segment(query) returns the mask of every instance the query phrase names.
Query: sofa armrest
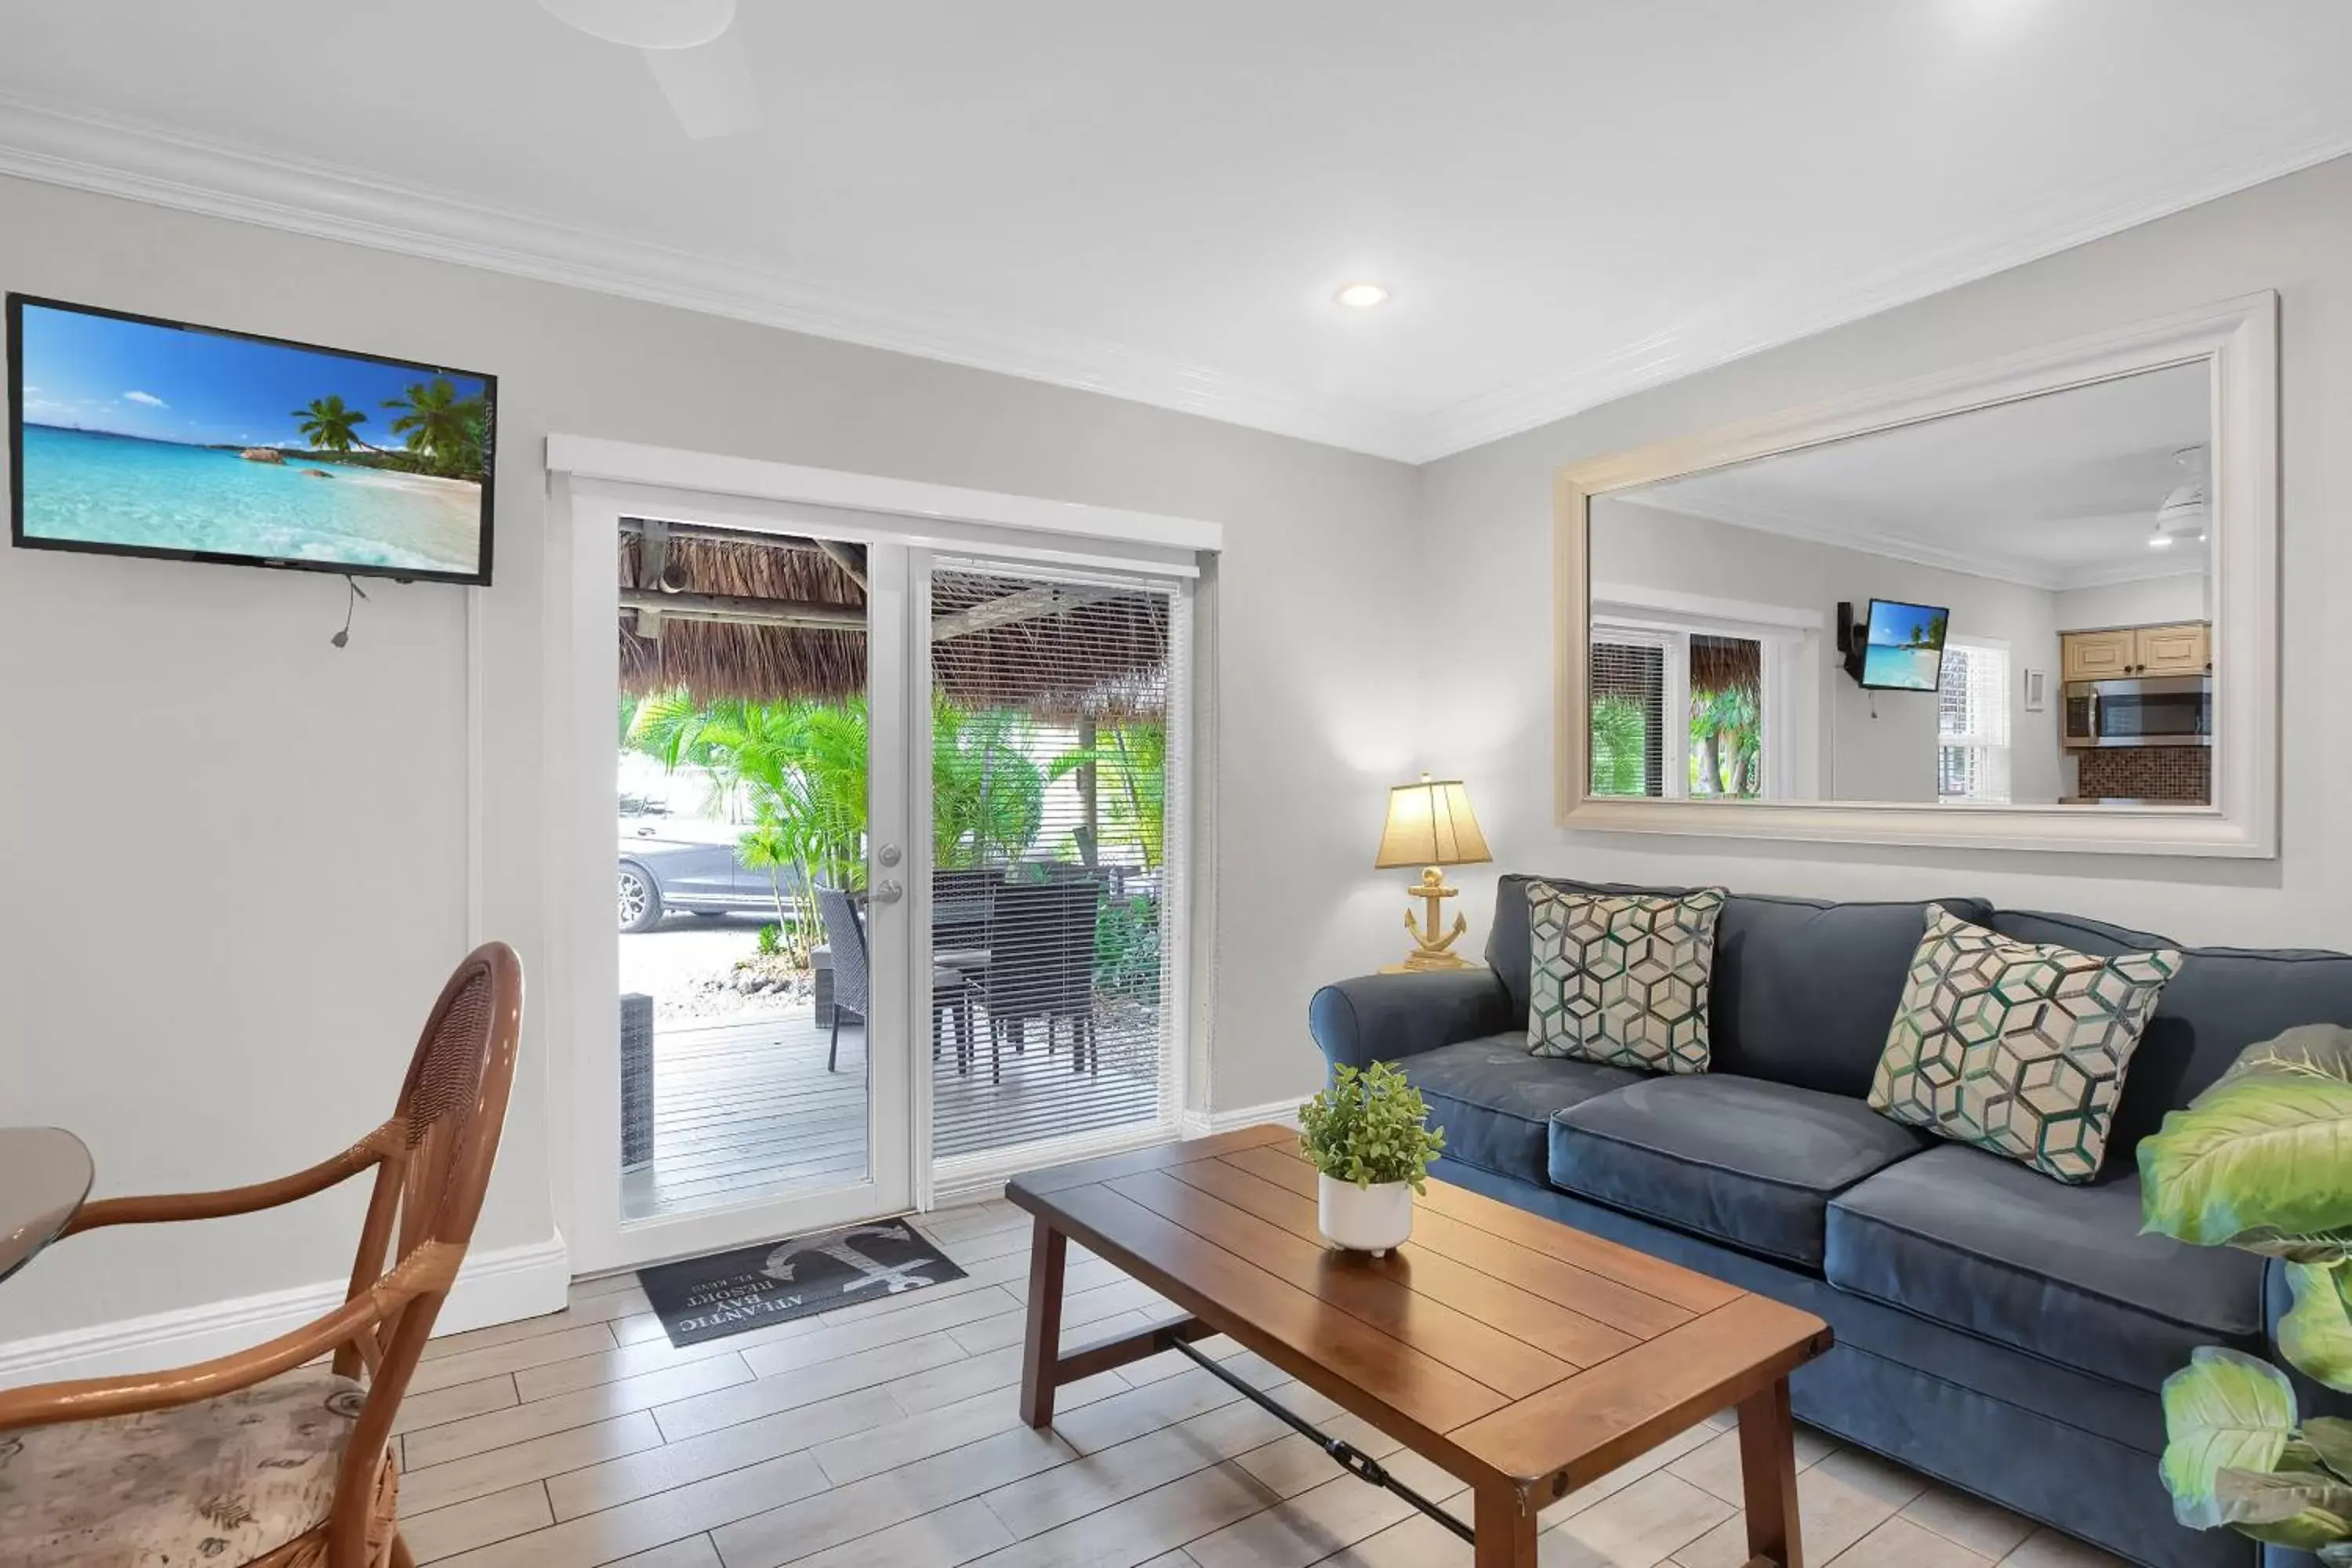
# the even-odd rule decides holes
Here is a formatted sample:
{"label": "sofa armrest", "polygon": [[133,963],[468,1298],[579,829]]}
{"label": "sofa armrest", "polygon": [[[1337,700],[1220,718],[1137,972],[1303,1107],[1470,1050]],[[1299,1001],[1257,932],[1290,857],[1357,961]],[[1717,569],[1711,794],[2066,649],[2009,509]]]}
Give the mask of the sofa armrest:
{"label": "sofa armrest", "polygon": [[1322,986],[1310,1002],[1309,1020],[1311,1034],[1329,1063],[1362,1068],[1374,1061],[1392,1061],[1453,1043],[1499,1032],[1511,1026],[1509,994],[1491,969],[1485,968],[1360,976]]}

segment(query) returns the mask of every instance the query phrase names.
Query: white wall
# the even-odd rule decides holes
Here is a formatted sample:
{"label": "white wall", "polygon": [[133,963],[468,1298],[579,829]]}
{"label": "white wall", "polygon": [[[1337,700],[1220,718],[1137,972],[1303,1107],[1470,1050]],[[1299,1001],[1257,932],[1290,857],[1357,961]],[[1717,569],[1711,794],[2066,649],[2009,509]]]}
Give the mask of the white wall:
{"label": "white wall", "polygon": [[2202,572],[2095,587],[2063,590],[2056,595],[2056,625],[2060,631],[2146,626],[2210,618],[2210,576]]}
{"label": "white wall", "polygon": [[[2013,672],[2031,667],[2055,670],[2058,648],[2053,620],[2053,595],[2045,590],[1685,514],[1635,500],[1601,496],[1593,504],[1590,554],[1594,583],[1634,584],[1811,612],[1824,620],[1812,704],[1800,714],[1819,757],[1819,798],[1933,804],[1937,797],[1937,707],[1930,694],[1864,691],[1844,674],[1833,647],[1836,605],[1848,601],[1863,615],[1871,597],[1948,606],[1950,635],[2008,642]],[[2060,794],[2060,750],[2056,714],[2025,715],[2011,695],[2011,799],[2022,803],[2055,803]]]}
{"label": "white wall", "polygon": [[[2352,832],[2340,781],[2352,774],[2352,728],[2295,719],[2333,710],[2335,631],[2352,608],[2352,160],[2339,160],[2092,245],[1435,463],[1424,470],[1424,584],[1429,610],[1450,628],[1444,701],[1426,704],[1423,764],[1466,779],[1502,869],[1554,870],[1597,878],[1684,882],[1704,879],[1753,890],[1860,897],[1979,892],[2010,905],[2067,909],[2202,942],[2352,946]],[[1832,847],[1561,831],[1550,817],[1550,477],[1559,466],[1949,369],[2267,288],[2282,294],[2284,782],[2281,858],[2253,862]],[[1464,897],[1491,899],[1490,879]]]}
{"label": "white wall", "polygon": [[[1114,400],[735,322],[15,181],[0,180],[0,287],[496,373],[502,379],[497,586],[478,595],[484,706],[482,931],[541,955],[543,437],[554,429],[1211,519],[1228,530],[1216,584],[1223,734],[1213,789],[1221,832],[1214,1105],[1241,1108],[1311,1089],[1319,1070],[1303,1026],[1313,985],[1392,957],[1402,890],[1369,868],[1388,784],[1406,776],[1416,725],[1411,608],[1416,479],[1406,467]],[[102,1194],[225,1185],[285,1173],[349,1143],[387,1112],[423,1010],[467,941],[467,590],[372,586],[349,649],[331,649],[344,590],[332,577],[0,551],[0,662],[10,673],[9,757],[0,770],[0,860],[13,889],[0,962],[0,1121],[60,1123],[91,1142]],[[355,1194],[232,1225],[82,1238],[50,1252],[0,1292],[0,1341],[341,1277],[359,1223]],[[541,1243],[551,1233],[545,1037],[529,1036],[496,1183],[476,1241],[484,1249]]]}

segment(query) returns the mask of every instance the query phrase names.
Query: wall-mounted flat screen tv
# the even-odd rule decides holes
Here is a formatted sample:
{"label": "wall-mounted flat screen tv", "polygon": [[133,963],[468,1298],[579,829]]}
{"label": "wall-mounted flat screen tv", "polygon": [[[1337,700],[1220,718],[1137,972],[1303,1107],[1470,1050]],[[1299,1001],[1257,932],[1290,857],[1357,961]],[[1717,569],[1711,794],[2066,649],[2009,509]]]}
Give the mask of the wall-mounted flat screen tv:
{"label": "wall-mounted flat screen tv", "polygon": [[1932,692],[1938,689],[1942,658],[1948,621],[1948,608],[1874,599],[1870,601],[1859,680],[1864,689]]}
{"label": "wall-mounted flat screen tv", "polygon": [[224,563],[487,585],[491,575],[496,378],[481,374],[10,294],[5,299],[12,543],[21,547]]}

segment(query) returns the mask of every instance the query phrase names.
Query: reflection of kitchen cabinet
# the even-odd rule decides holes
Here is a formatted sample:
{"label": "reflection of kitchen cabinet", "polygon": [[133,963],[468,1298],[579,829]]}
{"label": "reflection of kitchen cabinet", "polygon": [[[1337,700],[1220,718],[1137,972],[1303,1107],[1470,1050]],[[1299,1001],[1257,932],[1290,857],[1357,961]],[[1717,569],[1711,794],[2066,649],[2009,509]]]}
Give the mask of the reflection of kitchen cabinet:
{"label": "reflection of kitchen cabinet", "polygon": [[2210,657],[2209,626],[2200,622],[2142,628],[2137,634],[2138,665],[2134,674],[2202,674],[2208,668]]}
{"label": "reflection of kitchen cabinet", "polygon": [[2200,622],[2062,634],[2062,679],[2070,681],[2204,673],[2210,664],[2210,625]]}
{"label": "reflection of kitchen cabinet", "polygon": [[2127,674],[2137,657],[2136,632],[2127,628],[2119,630],[2063,634],[2063,679],[2067,681],[2090,680],[2120,678]]}

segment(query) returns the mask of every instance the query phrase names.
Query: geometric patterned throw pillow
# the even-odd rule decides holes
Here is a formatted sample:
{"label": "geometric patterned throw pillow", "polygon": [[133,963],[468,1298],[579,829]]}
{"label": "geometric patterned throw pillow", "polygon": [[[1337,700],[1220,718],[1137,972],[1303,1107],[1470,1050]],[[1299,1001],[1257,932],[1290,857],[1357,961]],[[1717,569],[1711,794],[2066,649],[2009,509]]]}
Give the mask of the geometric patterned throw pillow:
{"label": "geometric patterned throw pillow", "polygon": [[2062,947],[2017,942],[1930,907],[1926,935],[1917,952],[1867,1100],[1870,1106],[1895,1120],[2011,1157],[2063,1182],[2080,1184],[2096,1178],[2129,1062],[2164,986],[2182,964],[2181,953],[2170,950],[2100,958]]}
{"label": "geometric patterned throw pillow", "polygon": [[1576,892],[1537,881],[1528,886],[1531,947],[1529,1051],[1538,1057],[1570,1057],[1654,1072],[1705,1073],[1709,1066],[1708,1000],[1717,919],[1727,895],[1719,889],[1700,889],[1679,897]]}

